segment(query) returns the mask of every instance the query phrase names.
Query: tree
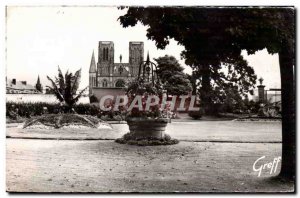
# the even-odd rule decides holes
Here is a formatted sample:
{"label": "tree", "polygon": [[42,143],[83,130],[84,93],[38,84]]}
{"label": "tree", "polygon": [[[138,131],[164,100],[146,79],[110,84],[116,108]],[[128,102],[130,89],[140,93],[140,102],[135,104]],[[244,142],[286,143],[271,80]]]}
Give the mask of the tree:
{"label": "tree", "polygon": [[191,83],[192,87],[192,93],[193,95],[197,95],[198,93],[198,84],[200,83],[197,83],[197,76],[199,76],[194,70],[191,75],[188,75],[188,77]]}
{"label": "tree", "polygon": [[39,75],[37,81],[35,88],[37,88],[35,89],[42,93],[43,92],[43,88],[40,82],[40,80]]}
{"label": "tree", "polygon": [[[172,8],[168,7],[160,8],[156,7],[144,8],[129,8],[127,14],[119,18],[123,27],[133,26],[139,21],[144,25],[148,25],[147,34],[148,38],[155,41],[157,47],[163,49],[169,43],[169,39],[173,38],[186,48],[181,54],[186,61],[186,64],[190,66],[197,71],[200,87],[200,96],[202,108],[208,113],[213,104],[218,102],[218,96],[220,91],[224,91],[227,84],[234,84],[239,86],[240,90],[240,94],[246,94],[253,91],[256,80],[256,76],[253,70],[243,58],[240,53],[241,49],[235,50],[227,50],[233,45],[230,41],[231,37],[226,35],[227,31],[221,28],[226,27],[228,17],[223,16],[219,9],[203,9],[188,7],[190,8]],[[227,73],[223,72],[223,67],[227,67]]]}
{"label": "tree", "polygon": [[242,98],[239,94],[238,87],[234,86],[235,87],[227,88],[225,92],[226,92],[224,101],[222,105],[222,109],[224,112],[231,113],[243,112],[245,108],[245,106],[244,102]]}
{"label": "tree", "polygon": [[75,76],[67,71],[64,76],[58,66],[58,77],[55,77],[55,81],[53,80],[48,76],[47,77],[49,81],[50,81],[52,86],[47,86],[47,89],[48,87],[51,93],[52,91],[59,101],[65,104],[68,112],[70,112],[75,104],[84,93],[86,91],[87,87],[86,88],[82,90],[77,94],[77,89],[78,91],[81,75],[81,69],[75,72]]}
{"label": "tree", "polygon": [[[196,70],[201,71],[201,75],[202,93],[208,93],[211,89],[211,76],[213,68],[219,68],[224,63],[241,59],[240,55],[242,50],[247,50],[248,54],[253,54],[257,51],[266,48],[270,54],[278,53],[280,66],[282,93],[282,118],[283,122],[282,129],[282,166],[280,175],[289,178],[295,177],[295,100],[295,9],[292,7],[286,8],[282,7],[272,8],[238,8],[230,7],[221,9],[217,8],[200,8],[194,7],[182,8],[160,7],[150,7],[146,8],[138,7],[128,8],[126,15],[119,17],[119,19],[123,27],[133,26],[140,22],[144,25],[148,26],[147,33],[148,38],[155,41],[157,47],[162,49],[168,44],[170,39],[175,39],[181,45],[185,47],[182,53],[182,57],[186,59],[186,63]],[[202,99],[207,102],[211,98],[202,96]],[[244,78],[243,75],[234,79],[234,81]]]}
{"label": "tree", "polygon": [[183,72],[184,68],[179,64],[175,57],[166,55],[164,57],[160,57],[154,60],[157,62],[157,74],[162,83],[164,88],[167,92],[167,95],[174,95],[178,96],[181,95],[185,95],[192,91],[192,87],[187,75]]}

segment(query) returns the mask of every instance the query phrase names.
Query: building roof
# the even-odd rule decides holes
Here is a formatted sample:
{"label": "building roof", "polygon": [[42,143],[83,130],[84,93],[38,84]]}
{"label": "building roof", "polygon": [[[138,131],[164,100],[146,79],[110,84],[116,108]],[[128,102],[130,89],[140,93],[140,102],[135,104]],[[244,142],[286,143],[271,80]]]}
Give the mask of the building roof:
{"label": "building roof", "polygon": [[6,88],[10,89],[23,90],[36,90],[34,86],[29,84],[24,85],[26,84],[24,84],[20,81],[16,81],[16,82],[15,86],[13,83],[12,85],[12,81],[11,79],[7,79],[7,83]]}
{"label": "building roof", "polygon": [[96,65],[95,60],[94,51],[93,51],[91,60],[89,72],[91,73],[95,73],[96,71]]}

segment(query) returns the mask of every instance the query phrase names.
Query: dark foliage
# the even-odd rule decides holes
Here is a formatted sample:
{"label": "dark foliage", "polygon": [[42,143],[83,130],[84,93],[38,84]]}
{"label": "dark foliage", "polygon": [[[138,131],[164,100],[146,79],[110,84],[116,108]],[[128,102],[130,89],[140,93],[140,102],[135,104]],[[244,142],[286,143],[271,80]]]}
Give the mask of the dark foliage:
{"label": "dark foliage", "polygon": [[[23,121],[22,117],[23,118],[29,118],[39,116],[46,114],[51,114],[68,113],[69,111],[68,107],[67,106],[63,106],[57,103],[23,103],[7,102],[6,105],[6,116],[11,119],[14,120],[18,120]],[[108,121],[121,121],[125,120],[125,117],[122,112],[118,111],[101,111],[101,110],[98,106],[90,104],[78,104],[72,107],[77,114],[95,116],[103,120]]]}
{"label": "dark foliage", "polygon": [[153,118],[166,117],[168,109],[168,107],[165,107],[165,109],[160,109],[160,104],[153,106],[149,107],[149,111],[145,111],[146,102],[149,96],[154,95],[160,97],[158,98],[162,98],[163,91],[163,87],[160,81],[156,81],[153,86],[153,82],[148,82],[145,80],[141,78],[137,78],[132,81],[129,82],[126,87],[126,94],[128,97],[129,102],[127,103],[129,104],[133,103],[134,100],[136,96],[142,96],[142,106],[143,110],[138,109],[140,108],[135,107],[129,112],[125,113],[127,117],[151,117]]}
{"label": "dark foliage", "polygon": [[[21,103],[7,102],[6,105],[6,116],[10,117],[10,112],[16,112],[18,116],[22,117],[26,117],[28,118],[34,116],[39,116],[45,114],[57,114],[64,111],[65,106],[62,106],[56,103]],[[78,114],[89,115],[95,116],[100,115],[100,108],[94,105],[88,104],[79,104],[74,106],[74,109]]]}
{"label": "dark foliage", "polygon": [[203,115],[203,111],[191,111],[187,113],[189,114],[188,115],[194,119],[196,120],[201,118]]}
{"label": "dark foliage", "polygon": [[[253,54],[257,51],[266,48],[269,53],[278,53],[280,66],[282,93],[282,117],[283,123],[282,134],[282,166],[280,175],[286,177],[295,179],[295,154],[296,150],[295,125],[295,15],[295,7],[238,8],[230,7],[221,9],[205,7],[201,8],[197,7],[176,8],[168,7],[133,7],[128,9],[127,13],[119,18],[123,27],[134,26],[139,22],[148,27],[147,32],[147,37],[151,40],[155,41],[157,47],[163,49],[169,43],[169,39],[174,39],[186,48],[182,53],[182,57],[186,59],[186,64],[191,66],[196,71],[200,78],[200,92],[201,102],[206,106],[210,106],[213,100],[214,92],[211,79],[215,78],[218,81],[228,81],[228,83],[221,83],[222,86],[228,84],[234,83],[242,89],[246,91],[253,85],[254,76],[253,69],[247,65],[241,56],[241,50],[247,50],[248,54]],[[224,79],[221,69],[223,63],[231,65],[232,69]]]}
{"label": "dark foliage", "polygon": [[83,94],[87,88],[86,88],[82,90],[77,94],[77,89],[78,91],[81,75],[81,69],[75,72],[75,74],[70,73],[67,71],[64,76],[58,66],[58,77],[55,77],[55,80],[52,80],[48,75],[47,77],[48,79],[51,83],[51,87],[49,86],[46,87],[56,96],[59,101],[65,104],[65,109],[69,111],[70,112],[72,108]]}
{"label": "dark foliage", "polygon": [[184,68],[178,62],[175,57],[166,55],[164,57],[160,57],[154,60],[157,62],[157,70],[156,72],[163,85],[163,88],[167,91],[167,95],[185,95],[192,91],[192,86],[187,75],[183,72]]}
{"label": "dark foliage", "polygon": [[99,102],[98,98],[94,95],[91,95],[89,99],[90,99],[90,103],[99,103]]}

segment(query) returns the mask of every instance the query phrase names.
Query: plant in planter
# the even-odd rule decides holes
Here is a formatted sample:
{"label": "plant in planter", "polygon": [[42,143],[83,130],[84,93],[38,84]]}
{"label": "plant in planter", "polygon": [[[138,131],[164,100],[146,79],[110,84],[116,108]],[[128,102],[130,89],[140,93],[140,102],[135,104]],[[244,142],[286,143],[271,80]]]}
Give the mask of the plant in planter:
{"label": "plant in planter", "polygon": [[164,93],[163,88],[159,80],[155,74],[155,64],[149,61],[149,57],[147,60],[140,65],[138,78],[128,83],[126,87],[126,93],[128,100],[129,106],[126,106],[127,110],[126,120],[129,127],[130,132],[126,134],[121,138],[117,139],[116,142],[126,144],[124,143],[135,145],[145,146],[156,145],[166,145],[175,144],[179,141],[175,139],[171,139],[171,137],[165,133],[165,129],[170,119],[168,105],[165,105],[160,102],[157,103],[158,104],[154,103],[157,98],[161,101]]}
{"label": "plant in planter", "polygon": [[48,76],[47,77],[48,79],[51,83],[51,87],[47,86],[48,90],[49,88],[51,93],[52,92],[61,103],[62,108],[61,110],[67,113],[74,112],[73,107],[86,90],[88,88],[87,87],[79,92],[77,95],[77,93],[79,86],[81,75],[81,69],[75,72],[75,74],[70,73],[67,71],[64,76],[58,66],[58,77],[55,77],[55,81],[53,80]]}

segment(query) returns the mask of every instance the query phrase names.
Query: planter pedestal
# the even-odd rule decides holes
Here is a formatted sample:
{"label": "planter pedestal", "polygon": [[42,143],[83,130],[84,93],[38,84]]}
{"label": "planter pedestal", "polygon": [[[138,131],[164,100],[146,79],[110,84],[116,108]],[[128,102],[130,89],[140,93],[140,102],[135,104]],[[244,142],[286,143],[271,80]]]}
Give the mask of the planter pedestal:
{"label": "planter pedestal", "polygon": [[143,146],[169,145],[177,144],[179,141],[176,139],[171,139],[171,137],[167,134],[165,134],[165,130],[167,125],[169,121],[169,119],[165,118],[151,119],[134,117],[132,118],[127,118],[127,123],[129,127],[130,131],[130,132],[126,134],[121,138],[116,139],[116,142],[121,144],[125,144]]}
{"label": "planter pedestal", "polygon": [[129,125],[130,133],[137,139],[149,139],[147,138],[161,139],[165,138],[165,130],[168,123],[169,119],[165,118],[152,119],[142,118],[128,118],[127,121],[128,127]]}

